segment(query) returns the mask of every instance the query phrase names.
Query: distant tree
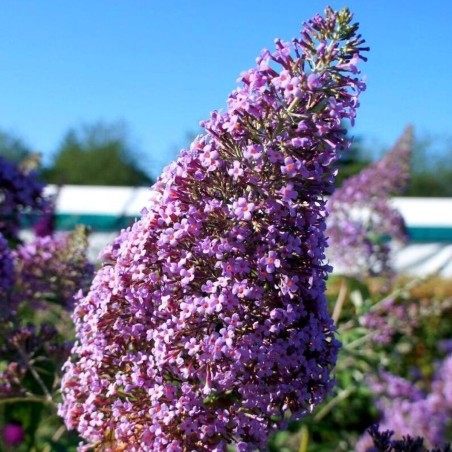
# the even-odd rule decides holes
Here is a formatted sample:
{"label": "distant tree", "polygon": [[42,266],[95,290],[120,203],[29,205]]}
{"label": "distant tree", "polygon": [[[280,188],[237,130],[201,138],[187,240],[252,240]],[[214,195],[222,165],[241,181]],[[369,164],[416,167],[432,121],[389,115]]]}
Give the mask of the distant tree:
{"label": "distant tree", "polygon": [[62,184],[91,185],[136,186],[148,185],[152,183],[151,177],[146,173],[142,166],[141,157],[130,143],[126,127],[123,123],[108,124],[101,122],[87,124],[68,130],[55,154],[52,165],[43,171],[43,176],[48,183]]}
{"label": "distant tree", "polygon": [[409,185],[405,194],[406,196],[429,197],[452,197],[452,136],[444,137],[422,137],[417,139],[414,150],[412,164],[412,173]]}
{"label": "distant tree", "polygon": [[365,149],[364,149],[361,137],[355,137],[350,148],[339,160],[337,164],[338,172],[335,183],[336,187],[340,187],[345,180],[354,175],[357,174],[371,163],[371,159],[369,158]]}
{"label": "distant tree", "polygon": [[17,163],[23,160],[31,154],[31,149],[21,138],[17,136],[13,133],[0,130],[0,155],[4,157],[9,161]]}

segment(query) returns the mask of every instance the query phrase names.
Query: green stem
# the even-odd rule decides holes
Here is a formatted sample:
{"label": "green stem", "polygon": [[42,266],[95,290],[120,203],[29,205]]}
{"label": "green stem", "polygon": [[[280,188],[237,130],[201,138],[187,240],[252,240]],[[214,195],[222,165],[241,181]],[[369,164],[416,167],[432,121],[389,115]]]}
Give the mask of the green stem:
{"label": "green stem", "polygon": [[332,316],[335,325],[337,326],[338,321],[345,301],[348,290],[348,288],[345,279],[342,279],[341,284],[339,291],[339,293],[335,304]]}
{"label": "green stem", "polygon": [[302,425],[301,430],[301,438],[299,450],[298,452],[307,452],[308,448],[309,438],[309,431],[307,426],[306,425]]}
{"label": "green stem", "polygon": [[20,397],[0,398],[0,404],[16,403],[25,402],[41,403],[47,405],[47,404],[51,404],[53,403],[46,398],[37,396],[21,396],[23,397],[18,396]]}
{"label": "green stem", "polygon": [[54,404],[54,400],[47,387],[32,364],[31,364],[28,356],[23,352],[22,348],[16,345],[16,349],[17,349],[21,357],[38,384],[41,388],[46,397],[47,401]]}
{"label": "green stem", "polygon": [[408,290],[412,289],[426,280],[427,278],[423,277],[425,278],[416,278],[410,281],[404,286],[393,291],[388,295],[373,305],[370,309],[370,311],[373,311],[379,308],[382,304],[391,299],[396,297],[402,293]]}
{"label": "green stem", "polygon": [[319,421],[323,419],[333,408],[343,400],[347,398],[353,391],[353,388],[348,388],[346,389],[341,391],[324,406],[323,407],[314,417],[314,421]]}

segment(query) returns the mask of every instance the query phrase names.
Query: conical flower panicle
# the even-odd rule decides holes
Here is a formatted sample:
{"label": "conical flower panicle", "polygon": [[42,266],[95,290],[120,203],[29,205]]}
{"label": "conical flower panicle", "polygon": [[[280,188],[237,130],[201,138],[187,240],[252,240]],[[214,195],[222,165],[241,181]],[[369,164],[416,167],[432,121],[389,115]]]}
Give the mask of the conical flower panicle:
{"label": "conical flower panicle", "polygon": [[94,266],[88,261],[86,254],[88,243],[86,228],[79,225],[72,233],[56,233],[52,235],[38,236],[29,242],[18,246],[14,253],[16,286],[13,297],[15,304],[25,303],[35,308],[45,308],[45,301],[50,301],[61,305],[67,309],[72,309],[74,304],[74,295],[81,289],[85,290],[89,287],[94,273]]}
{"label": "conical flower panicle", "polygon": [[125,446],[131,451],[225,451],[228,443],[235,443],[238,450],[247,451],[265,447],[269,434],[285,425],[288,419],[298,419],[322,401],[331,387],[330,371],[335,362],[338,346],[324,296],[325,279],[330,268],[324,263],[325,234],[325,194],[331,192],[338,152],[348,146],[341,120],[354,119],[358,93],[365,88],[355,67],[365,48],[348,11],[335,12],[328,8],[324,17],[316,16],[305,25],[300,38],[288,43],[277,40],[275,52],[263,51],[255,67],[240,76],[241,86],[229,96],[227,112],[215,112],[203,123],[206,133],[196,138],[189,150],[183,150],[175,163],[167,167],[151,191],[152,199],[142,215],[104,254],[108,260],[98,272],[87,296],[80,295],[74,314],[78,339],[71,360],[66,363],[61,411],[69,428],[76,428],[84,438],[102,450],[118,450]]}
{"label": "conical flower panicle", "polygon": [[344,271],[350,274],[367,274],[373,275],[391,272],[390,259],[390,243],[388,239],[392,239],[402,242],[406,240],[405,224],[402,216],[399,211],[390,205],[390,196],[401,194],[406,187],[410,176],[410,161],[413,144],[413,132],[412,127],[408,126],[394,146],[383,158],[345,181],[341,187],[335,191],[328,201],[329,216],[327,233],[330,247],[328,251],[328,257]]}
{"label": "conical flower panicle", "polygon": [[331,197],[331,199],[345,202],[356,203],[365,203],[377,198],[386,198],[402,193],[408,183],[410,175],[410,161],[413,145],[413,130],[412,126],[407,126],[393,147],[383,158],[364,169],[356,175],[349,178],[345,181],[340,189],[337,189]]}
{"label": "conical flower panicle", "polygon": [[13,247],[21,242],[18,236],[21,217],[24,212],[40,213],[47,207],[48,203],[43,194],[44,184],[38,181],[36,172],[29,165],[12,163],[0,155],[0,323],[13,314],[14,310],[12,299],[13,287],[15,283],[14,268],[14,258]]}

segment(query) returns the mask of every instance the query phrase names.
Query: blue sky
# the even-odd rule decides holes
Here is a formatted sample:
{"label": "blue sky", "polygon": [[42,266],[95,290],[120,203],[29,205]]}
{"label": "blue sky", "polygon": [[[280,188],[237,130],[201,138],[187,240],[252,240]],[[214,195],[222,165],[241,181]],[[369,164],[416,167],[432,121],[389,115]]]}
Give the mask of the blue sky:
{"label": "blue sky", "polygon": [[125,121],[129,125],[130,136],[135,146],[148,157],[147,169],[157,176],[164,165],[175,157],[177,148],[186,144],[187,133],[198,131],[198,122],[208,117],[210,110],[223,108],[228,94],[236,85],[235,81],[240,72],[254,65],[255,58],[263,48],[272,48],[274,37],[289,39],[298,34],[301,23],[329,4],[335,8],[347,6],[352,10],[371,49],[368,63],[363,66],[369,87],[363,95],[354,134],[363,138],[367,146],[378,151],[393,144],[407,123],[412,123],[419,135],[450,136],[452,124],[452,59],[450,55],[452,44],[452,2],[444,0],[317,1],[286,0],[282,3],[259,0],[198,1],[92,0],[64,1],[56,0],[3,0],[0,34],[0,128],[19,135],[48,161],[68,128],[84,123]]}

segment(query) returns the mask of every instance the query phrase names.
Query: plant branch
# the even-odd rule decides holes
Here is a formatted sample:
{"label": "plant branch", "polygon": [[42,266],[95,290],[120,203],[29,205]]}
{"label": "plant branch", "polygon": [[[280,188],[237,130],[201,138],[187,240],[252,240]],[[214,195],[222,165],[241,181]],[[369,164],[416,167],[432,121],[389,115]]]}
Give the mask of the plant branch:
{"label": "plant branch", "polygon": [[326,404],[322,408],[314,417],[314,421],[319,421],[323,419],[333,408],[343,400],[347,398],[353,392],[354,388],[348,388],[341,391]]}

